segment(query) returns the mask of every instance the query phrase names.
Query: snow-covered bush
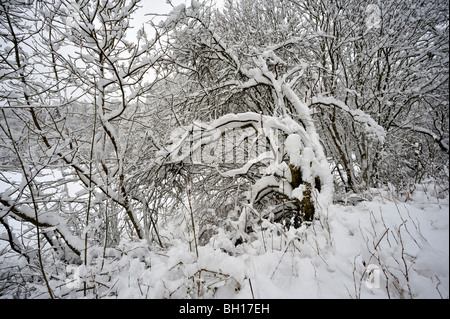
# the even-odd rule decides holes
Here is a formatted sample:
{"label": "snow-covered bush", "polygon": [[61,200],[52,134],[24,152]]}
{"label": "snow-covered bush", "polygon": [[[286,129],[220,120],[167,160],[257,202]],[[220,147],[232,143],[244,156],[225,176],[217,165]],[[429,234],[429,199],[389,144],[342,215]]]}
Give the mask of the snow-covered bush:
{"label": "snow-covered bush", "polygon": [[[218,174],[224,178],[239,178],[246,181],[251,175],[255,182],[245,184],[238,191],[246,193],[246,204],[254,206],[262,202],[266,197],[275,193],[281,199],[277,202],[273,202],[279,207],[264,208],[261,214],[265,217],[270,216],[277,221],[282,220],[289,223],[293,220],[294,227],[298,228],[303,221],[309,222],[313,220],[315,210],[319,208],[325,209],[331,200],[333,191],[333,183],[327,160],[324,156],[319,141],[316,136],[308,134],[305,128],[287,116],[279,118],[249,112],[245,113],[225,115],[208,124],[197,123],[181,130],[179,134],[174,136],[168,149],[159,153],[159,160],[166,165],[184,162],[194,165],[210,165],[213,169],[210,174]],[[249,172],[256,167],[256,172],[250,175]],[[230,134],[236,134],[235,139],[230,139]],[[226,167],[219,167],[220,163],[224,163]]]}

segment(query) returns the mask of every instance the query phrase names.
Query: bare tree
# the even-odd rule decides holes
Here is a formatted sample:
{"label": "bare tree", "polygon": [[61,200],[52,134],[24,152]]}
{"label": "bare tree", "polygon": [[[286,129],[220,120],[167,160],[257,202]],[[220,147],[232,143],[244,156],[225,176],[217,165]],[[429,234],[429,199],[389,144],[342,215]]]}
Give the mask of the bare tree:
{"label": "bare tree", "polygon": [[[166,63],[175,69],[172,81],[177,92],[171,100],[169,108],[173,109],[174,117],[183,113],[180,125],[189,124],[196,120],[213,123],[215,119],[226,119],[228,114],[239,113],[242,117],[242,128],[248,125],[244,112],[252,111],[253,117],[260,113],[259,125],[264,126],[263,116],[271,116],[275,119],[291,118],[298,126],[295,131],[285,129],[284,134],[298,134],[302,138],[297,141],[297,152],[301,153],[300,157],[309,158],[303,147],[313,150],[312,162],[317,161],[324,175],[309,177],[307,166],[291,165],[291,186],[295,189],[301,186],[305,188],[301,196],[305,202],[295,209],[308,217],[304,220],[311,221],[314,214],[314,189],[328,188],[331,174],[327,175],[328,163],[322,143],[316,128],[318,123],[313,118],[327,106],[353,126],[357,135],[366,134],[365,143],[384,143],[385,131],[369,114],[360,109],[351,108],[342,101],[313,88],[313,79],[324,81],[319,61],[314,60],[316,44],[328,40],[329,34],[310,29],[296,3],[285,1],[278,3],[262,1],[251,1],[227,2],[224,13],[216,12],[210,7],[194,3],[189,7],[181,5],[174,9],[167,20],[158,26],[167,34],[164,48]],[[185,134],[195,129],[199,124],[185,128]],[[249,177],[249,170],[243,170],[238,174]],[[261,161],[253,158],[247,164],[254,164]],[[255,182],[263,176],[256,176],[250,178]],[[237,128],[231,120],[228,128]],[[281,143],[271,147],[276,150],[281,147]],[[187,134],[180,138],[187,143]],[[190,143],[196,143],[196,136]],[[248,190],[250,183],[243,187]],[[176,83],[184,83],[178,88]],[[287,160],[288,165],[294,163]]]}
{"label": "bare tree", "polygon": [[[93,2],[89,1],[28,1],[19,6],[1,2],[1,63],[2,151],[12,159],[11,163],[22,168],[22,172],[27,179],[25,185],[5,178],[10,187],[2,196],[1,205],[7,210],[1,217],[4,226],[10,218],[35,225],[38,244],[43,233],[47,243],[60,252],[59,256],[68,260],[83,260],[87,266],[87,250],[93,245],[115,245],[126,229],[131,237],[146,238],[140,221],[147,210],[145,201],[136,193],[130,194],[134,186],[127,184],[126,176],[133,168],[134,160],[131,153],[136,151],[132,139],[137,125],[136,115],[142,110],[144,98],[151,90],[155,80],[145,76],[156,68],[158,56],[152,54],[152,48],[157,42],[157,37],[152,40],[143,37],[143,29],[139,30],[137,42],[130,43],[126,37],[131,17],[138,7],[138,1]],[[12,248],[19,251],[19,246],[11,239]],[[40,234],[40,227],[49,229]],[[74,195],[73,184],[79,190]]]}

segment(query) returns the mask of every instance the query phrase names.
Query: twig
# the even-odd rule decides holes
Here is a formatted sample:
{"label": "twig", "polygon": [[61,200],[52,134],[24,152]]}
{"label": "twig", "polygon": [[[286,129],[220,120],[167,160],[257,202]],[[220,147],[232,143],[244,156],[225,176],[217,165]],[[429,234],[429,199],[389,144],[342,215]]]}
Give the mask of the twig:
{"label": "twig", "polygon": [[289,243],[287,244],[282,256],[281,257],[277,265],[270,278],[271,279],[273,279],[273,277],[275,274],[278,268],[281,263],[281,262],[289,247],[289,244],[291,243]]}
{"label": "twig", "polygon": [[374,249],[377,249],[378,246],[381,241],[387,233],[389,230],[389,228],[386,228],[385,232],[383,234],[374,247]]}
{"label": "twig", "polygon": [[249,281],[252,297],[252,299],[255,299],[253,290],[251,280],[249,277]]}

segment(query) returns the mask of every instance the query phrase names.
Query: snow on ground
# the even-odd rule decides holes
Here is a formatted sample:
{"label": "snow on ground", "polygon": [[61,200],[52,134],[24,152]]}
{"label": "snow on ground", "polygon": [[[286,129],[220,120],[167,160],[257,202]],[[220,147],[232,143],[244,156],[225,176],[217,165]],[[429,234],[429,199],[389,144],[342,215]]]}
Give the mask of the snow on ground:
{"label": "snow on ground", "polygon": [[[161,229],[162,235],[169,242],[164,250],[146,241],[134,242],[124,240],[115,248],[109,248],[103,253],[103,247],[93,247],[89,249],[90,266],[64,265],[66,271],[65,275],[46,265],[55,295],[67,298],[82,298],[83,279],[88,281],[89,291],[88,297],[113,298],[333,298],[449,298],[449,196],[433,197],[433,192],[424,188],[416,191],[408,201],[393,198],[390,193],[373,190],[371,200],[359,202],[355,205],[330,205],[311,226],[298,229],[284,230],[281,225],[267,221],[253,226],[254,232],[247,235],[240,231],[249,211],[236,213],[227,227],[218,231],[205,246],[198,246],[198,258],[192,243],[170,231]],[[36,290],[30,297],[46,298],[43,287]],[[6,259],[0,255],[0,266],[12,262],[11,255]],[[243,243],[236,246],[235,241],[238,236],[243,236]],[[4,230],[0,226],[0,238],[5,237]],[[5,247],[5,242],[1,241],[0,250]]]}
{"label": "snow on ground", "polygon": [[[280,226],[267,222],[263,223],[263,230],[249,236],[248,241],[235,247],[232,241],[233,234],[222,231],[210,240],[209,244],[198,248],[199,258],[185,240],[174,240],[169,248],[163,251],[149,250],[146,243],[123,243],[119,250],[130,252],[126,255],[115,255],[114,260],[106,270],[113,274],[112,279],[97,278],[101,281],[107,279],[112,286],[103,292],[104,297],[115,298],[318,298],[449,298],[449,229],[448,196],[444,199],[432,198],[421,192],[410,202],[402,202],[380,195],[369,201],[362,202],[355,206],[332,205],[311,227],[298,230],[283,231]],[[371,268],[373,277],[367,277]]]}
{"label": "snow on ground", "polygon": [[[449,227],[448,197],[441,200],[430,198],[421,192],[412,202],[404,203],[381,195],[370,201],[362,202],[355,206],[332,205],[312,227],[298,231],[292,230],[280,235],[267,229],[258,234],[262,237],[235,247],[224,234],[211,239],[210,244],[199,248],[198,260],[185,243],[177,242],[165,253],[168,257],[155,256],[149,275],[152,283],[164,283],[160,289],[153,289],[148,297],[157,298],[182,298],[191,297],[218,298],[407,298],[449,298]],[[372,269],[375,278],[370,279],[364,271]],[[199,277],[202,281],[199,287],[195,282]]]}

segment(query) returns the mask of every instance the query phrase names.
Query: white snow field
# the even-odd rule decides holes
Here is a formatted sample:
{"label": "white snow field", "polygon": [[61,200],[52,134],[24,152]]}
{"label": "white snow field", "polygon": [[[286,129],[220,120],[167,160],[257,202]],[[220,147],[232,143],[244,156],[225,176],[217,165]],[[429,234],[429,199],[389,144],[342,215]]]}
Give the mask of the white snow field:
{"label": "white snow field", "polygon": [[[235,247],[230,239],[234,234],[222,232],[210,240],[209,244],[199,248],[198,259],[185,241],[176,240],[167,251],[149,251],[145,243],[124,244],[122,249],[133,252],[134,256],[117,256],[115,262],[110,265],[111,269],[121,269],[114,278],[113,296],[121,298],[299,298],[449,298],[449,227],[448,196],[444,199],[436,199],[420,191],[408,204],[379,194],[370,201],[361,202],[355,206],[332,205],[310,228],[278,233],[278,226],[265,221],[262,226],[264,230],[250,236],[249,241]],[[372,268],[373,277],[366,276]],[[239,229],[238,221],[234,228]]]}
{"label": "white snow field", "polygon": [[[179,227],[161,229],[161,237],[167,241],[164,249],[146,241],[132,241],[125,239],[115,248],[92,247],[88,249],[90,262],[88,266],[70,265],[48,260],[44,267],[54,294],[61,298],[228,298],[274,298],[278,299],[295,298],[449,298],[449,197],[447,193],[436,196],[433,188],[423,186],[410,195],[408,201],[393,197],[391,192],[373,189],[367,200],[361,201],[348,200],[323,209],[311,226],[298,229],[283,230],[282,225],[265,220],[253,226],[254,232],[248,234],[243,231],[251,211],[230,211],[227,228],[217,229],[207,244],[198,247],[198,258],[192,245],[183,235]],[[34,271],[36,282],[28,282],[28,298],[48,298],[45,286],[38,278],[39,270],[27,267],[24,259],[10,250],[5,229],[0,226],[0,288],[7,285],[7,274],[16,271],[23,274]],[[0,293],[1,298],[15,298],[10,288],[8,294]],[[85,280],[89,288],[87,296],[83,296],[83,287]],[[242,238],[242,244],[234,245],[238,237]],[[9,218],[10,225],[21,224]]]}

